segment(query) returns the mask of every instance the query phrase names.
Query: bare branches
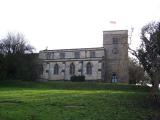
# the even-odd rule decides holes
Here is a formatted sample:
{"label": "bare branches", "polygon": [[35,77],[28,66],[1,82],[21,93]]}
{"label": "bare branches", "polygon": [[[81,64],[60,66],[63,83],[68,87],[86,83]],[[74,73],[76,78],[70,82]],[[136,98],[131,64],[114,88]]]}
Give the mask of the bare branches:
{"label": "bare branches", "polygon": [[28,53],[32,53],[34,49],[31,45],[27,44],[27,43],[24,38],[23,34],[17,33],[18,34],[8,33],[6,37],[7,38],[2,39],[0,43],[0,49],[2,53],[6,55],[7,54],[21,54]]}
{"label": "bare branches", "polygon": [[[19,33],[16,34],[12,33],[8,33],[6,37],[4,39],[0,40],[0,76],[0,80],[4,79],[17,79],[32,80],[37,79],[39,76],[39,71],[40,69],[38,68],[40,64],[38,59],[38,55],[33,53],[34,48],[29,44],[26,41],[23,35]],[[31,54],[32,53],[34,54]]]}

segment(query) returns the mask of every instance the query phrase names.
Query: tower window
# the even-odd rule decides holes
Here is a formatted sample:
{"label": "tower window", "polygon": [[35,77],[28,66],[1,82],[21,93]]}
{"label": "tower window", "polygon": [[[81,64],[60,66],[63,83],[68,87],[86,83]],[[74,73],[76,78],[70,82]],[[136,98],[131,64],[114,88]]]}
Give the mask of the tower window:
{"label": "tower window", "polygon": [[119,40],[118,37],[113,37],[113,44],[118,44]]}

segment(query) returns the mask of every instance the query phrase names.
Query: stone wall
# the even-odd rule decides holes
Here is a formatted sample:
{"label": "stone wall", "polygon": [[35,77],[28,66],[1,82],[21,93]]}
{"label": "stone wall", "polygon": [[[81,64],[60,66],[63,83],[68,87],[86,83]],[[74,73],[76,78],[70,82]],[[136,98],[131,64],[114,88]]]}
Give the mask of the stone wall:
{"label": "stone wall", "polygon": [[[84,75],[86,80],[101,80],[102,76],[101,77],[102,65],[102,58],[104,55],[104,49],[102,48],[87,48],[83,49],[76,49],[58,50],[45,50],[40,52],[39,57],[43,62],[43,74],[40,76],[44,79],[51,80],[70,80],[71,76],[72,76],[70,73],[70,65],[73,64],[75,65],[75,74],[73,75]],[[92,73],[91,75],[87,74],[86,70],[87,64],[90,62],[92,66]],[[59,68],[59,71],[57,75],[54,74],[54,68],[55,64],[58,64]],[[76,59],[75,52],[79,52],[79,57],[77,58]],[[65,53],[64,58],[60,58],[60,54],[63,53]],[[91,51],[93,53],[94,51],[94,54],[91,55]],[[49,54],[49,58],[48,56]]]}
{"label": "stone wall", "polygon": [[106,81],[111,82],[113,73],[114,74],[116,74],[119,83],[120,82],[127,82],[128,84],[128,77],[129,79],[128,72],[128,31],[126,30],[119,30],[115,31],[104,31],[103,34],[103,45],[106,52],[105,55],[105,60],[106,68],[105,66],[106,74]]}

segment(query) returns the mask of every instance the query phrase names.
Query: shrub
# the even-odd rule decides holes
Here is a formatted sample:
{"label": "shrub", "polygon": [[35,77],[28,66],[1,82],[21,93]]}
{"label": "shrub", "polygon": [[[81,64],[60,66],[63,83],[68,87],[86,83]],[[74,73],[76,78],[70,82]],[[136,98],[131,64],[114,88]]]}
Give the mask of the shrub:
{"label": "shrub", "polygon": [[83,75],[77,75],[79,76],[73,75],[75,76],[71,76],[71,81],[74,82],[84,82],[85,80],[85,76]]}

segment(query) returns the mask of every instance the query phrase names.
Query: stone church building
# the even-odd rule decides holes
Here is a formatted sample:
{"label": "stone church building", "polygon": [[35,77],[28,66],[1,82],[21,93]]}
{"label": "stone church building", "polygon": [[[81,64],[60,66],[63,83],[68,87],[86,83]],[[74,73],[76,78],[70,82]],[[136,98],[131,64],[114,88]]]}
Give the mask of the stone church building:
{"label": "stone church building", "polygon": [[39,56],[39,57],[42,61],[43,65],[43,72],[41,76],[42,79],[47,80],[70,80],[71,76],[76,75],[83,75],[85,76],[85,80],[90,81],[94,81],[115,82],[125,82],[127,83],[129,78],[128,71],[128,31],[126,30],[115,30],[113,31],[103,31],[103,47],[89,48],[68,49],[48,50],[44,50],[40,51]]}

